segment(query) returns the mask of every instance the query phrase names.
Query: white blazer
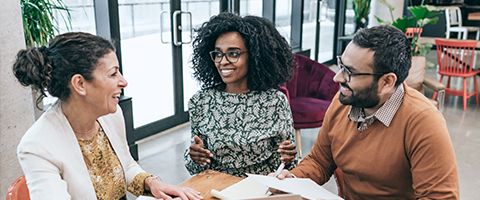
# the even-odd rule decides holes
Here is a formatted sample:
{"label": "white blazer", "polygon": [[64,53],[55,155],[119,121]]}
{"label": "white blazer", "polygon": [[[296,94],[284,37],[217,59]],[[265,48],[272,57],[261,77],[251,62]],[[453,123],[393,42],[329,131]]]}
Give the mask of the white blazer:
{"label": "white blazer", "polygon": [[[30,194],[31,200],[40,199],[60,200],[69,199],[96,199],[96,194],[92,183],[78,143],[73,131],[61,108],[60,103],[56,103],[39,118],[26,133],[22,138],[17,149],[17,154],[20,164],[25,175]],[[127,143],[124,120],[121,109],[118,105],[115,113],[100,117],[98,121],[101,125],[123,167],[127,183],[131,183],[134,177],[143,170],[133,159],[130,154]]]}

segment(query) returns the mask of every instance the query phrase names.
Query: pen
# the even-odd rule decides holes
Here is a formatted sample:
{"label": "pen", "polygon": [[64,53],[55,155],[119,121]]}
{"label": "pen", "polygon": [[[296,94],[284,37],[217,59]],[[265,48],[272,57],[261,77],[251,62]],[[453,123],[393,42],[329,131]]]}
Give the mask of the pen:
{"label": "pen", "polygon": [[281,163],[275,172],[274,175],[276,178],[279,174],[280,176],[280,174],[284,168],[285,167],[285,163],[283,162],[282,162]]}

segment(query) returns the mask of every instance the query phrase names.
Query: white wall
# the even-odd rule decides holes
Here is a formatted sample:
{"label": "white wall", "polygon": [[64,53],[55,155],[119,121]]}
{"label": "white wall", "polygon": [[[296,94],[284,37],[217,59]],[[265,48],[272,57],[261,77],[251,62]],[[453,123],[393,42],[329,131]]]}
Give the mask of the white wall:
{"label": "white wall", "polygon": [[[391,18],[392,18],[389,11],[388,7],[383,4],[378,0],[372,0],[371,3],[368,26],[370,27],[375,26],[380,24],[377,21],[375,16],[376,16],[383,20],[390,22],[392,21]],[[393,14],[394,18],[395,19],[401,17],[403,14],[404,1],[402,0],[386,0],[390,5],[394,6]]]}
{"label": "white wall", "polygon": [[20,139],[28,128],[34,123],[34,113],[31,89],[21,86],[15,79],[12,73],[12,65],[14,61],[16,53],[21,49],[25,47],[22,25],[20,2],[19,0],[3,0],[0,9],[0,79],[0,199],[6,198],[6,192],[9,186],[18,176],[22,175],[21,169],[16,158],[16,147]]}

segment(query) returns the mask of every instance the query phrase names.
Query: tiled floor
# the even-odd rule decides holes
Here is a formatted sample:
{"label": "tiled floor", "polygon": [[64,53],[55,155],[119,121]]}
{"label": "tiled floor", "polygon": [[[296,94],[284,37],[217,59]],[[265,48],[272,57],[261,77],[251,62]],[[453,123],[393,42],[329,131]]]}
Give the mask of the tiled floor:
{"label": "tiled floor", "polygon": [[[480,107],[475,104],[474,98],[470,99],[467,110],[463,112],[461,98],[458,97],[448,96],[445,103],[445,109],[443,113],[448,125],[450,134],[456,153],[460,179],[460,187],[461,199],[466,200],[471,200],[478,199],[480,184],[480,120]],[[157,175],[167,182],[175,184],[181,183],[190,177],[184,166],[183,156],[185,149],[189,146],[190,142],[189,124],[184,124],[140,142],[139,143],[139,152],[140,158],[139,163],[144,169]],[[303,152],[307,153],[312,146],[319,129],[306,129],[302,131]],[[332,192],[336,193],[336,187],[332,178],[324,187]],[[434,74],[430,71],[429,74]]]}

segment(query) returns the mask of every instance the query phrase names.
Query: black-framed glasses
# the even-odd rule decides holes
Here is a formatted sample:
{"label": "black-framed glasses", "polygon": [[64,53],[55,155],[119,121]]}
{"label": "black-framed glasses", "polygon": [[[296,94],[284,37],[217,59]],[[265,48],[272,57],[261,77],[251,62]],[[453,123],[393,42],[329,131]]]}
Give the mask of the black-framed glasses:
{"label": "black-framed glasses", "polygon": [[232,50],[225,52],[226,53],[216,50],[209,52],[211,58],[213,62],[218,63],[220,63],[225,55],[227,61],[231,63],[237,63],[241,55],[247,51],[233,50]]}
{"label": "black-framed glasses", "polygon": [[385,73],[355,73],[350,70],[348,66],[344,65],[341,60],[341,56],[337,56],[337,66],[339,69],[339,71],[346,80],[346,82],[350,82],[351,81],[351,77],[354,76],[367,75],[371,75],[375,76],[387,74]]}

